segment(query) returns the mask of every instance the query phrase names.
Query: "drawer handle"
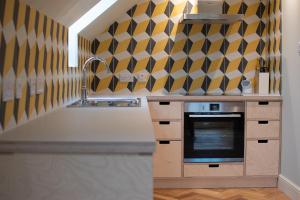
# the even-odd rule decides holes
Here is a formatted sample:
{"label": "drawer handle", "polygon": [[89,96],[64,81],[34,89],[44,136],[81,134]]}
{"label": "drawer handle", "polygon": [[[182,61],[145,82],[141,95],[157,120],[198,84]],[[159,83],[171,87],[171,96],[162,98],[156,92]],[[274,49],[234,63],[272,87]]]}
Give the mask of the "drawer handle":
{"label": "drawer handle", "polygon": [[170,123],[170,121],[160,121],[159,124],[162,125],[169,125]]}
{"label": "drawer handle", "polygon": [[268,143],[268,140],[258,140],[258,143]]}
{"label": "drawer handle", "polygon": [[170,102],[159,102],[159,105],[170,105]]}
{"label": "drawer handle", "polygon": [[267,101],[261,101],[257,104],[262,105],[269,105],[269,102]]}
{"label": "drawer handle", "polygon": [[219,168],[219,164],[209,164],[209,168]]}
{"label": "drawer handle", "polygon": [[159,141],[159,144],[170,144],[170,141]]}
{"label": "drawer handle", "polygon": [[266,121],[258,121],[258,124],[268,124],[270,122]]}

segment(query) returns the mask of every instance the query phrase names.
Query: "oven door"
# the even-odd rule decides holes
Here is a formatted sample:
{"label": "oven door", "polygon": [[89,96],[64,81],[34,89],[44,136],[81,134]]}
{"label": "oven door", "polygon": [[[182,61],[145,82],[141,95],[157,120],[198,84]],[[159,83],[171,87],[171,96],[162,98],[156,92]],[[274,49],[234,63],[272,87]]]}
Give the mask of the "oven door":
{"label": "oven door", "polygon": [[224,162],[242,162],[244,157],[244,113],[185,113],[184,122],[184,161],[187,163],[201,163]]}

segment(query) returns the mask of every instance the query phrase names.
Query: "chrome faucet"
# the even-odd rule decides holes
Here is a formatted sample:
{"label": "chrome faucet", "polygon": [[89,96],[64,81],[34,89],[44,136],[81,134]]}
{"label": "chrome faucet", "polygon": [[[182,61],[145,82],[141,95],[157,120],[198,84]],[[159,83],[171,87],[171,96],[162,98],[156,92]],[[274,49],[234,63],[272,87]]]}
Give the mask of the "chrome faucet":
{"label": "chrome faucet", "polygon": [[100,61],[100,62],[105,64],[107,72],[111,71],[110,70],[110,69],[105,59],[98,57],[91,57],[87,59],[84,64],[82,70],[82,78],[81,95],[81,103],[84,104],[87,102],[87,76],[86,78],[87,74],[86,73],[88,64],[92,62],[97,60]]}

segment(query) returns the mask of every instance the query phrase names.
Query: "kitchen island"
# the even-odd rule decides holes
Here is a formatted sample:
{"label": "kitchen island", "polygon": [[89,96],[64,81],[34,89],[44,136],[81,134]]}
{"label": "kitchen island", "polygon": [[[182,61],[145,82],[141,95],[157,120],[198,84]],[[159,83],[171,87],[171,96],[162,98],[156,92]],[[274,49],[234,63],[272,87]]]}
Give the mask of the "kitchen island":
{"label": "kitchen island", "polygon": [[98,199],[113,200],[118,199],[127,200],[148,200],[152,199],[152,155],[155,146],[154,133],[146,98],[142,98],[141,107],[112,107],[102,108],[98,107],[82,108],[63,108],[46,115],[12,130],[0,136],[0,199],[13,200],[38,200],[42,199],[49,200],[63,200],[67,199],[78,200],[94,200]]}

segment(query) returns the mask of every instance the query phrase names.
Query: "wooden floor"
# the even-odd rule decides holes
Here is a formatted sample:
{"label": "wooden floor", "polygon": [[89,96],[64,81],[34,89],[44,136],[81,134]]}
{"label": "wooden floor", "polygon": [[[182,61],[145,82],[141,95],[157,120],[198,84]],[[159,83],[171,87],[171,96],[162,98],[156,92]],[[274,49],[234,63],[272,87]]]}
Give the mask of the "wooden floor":
{"label": "wooden floor", "polygon": [[246,189],[156,189],[154,192],[154,200],[289,200],[289,198],[276,188],[248,188]]}

